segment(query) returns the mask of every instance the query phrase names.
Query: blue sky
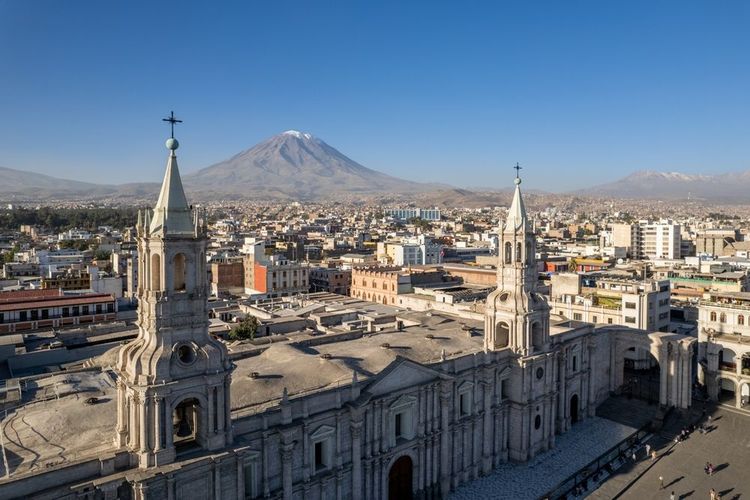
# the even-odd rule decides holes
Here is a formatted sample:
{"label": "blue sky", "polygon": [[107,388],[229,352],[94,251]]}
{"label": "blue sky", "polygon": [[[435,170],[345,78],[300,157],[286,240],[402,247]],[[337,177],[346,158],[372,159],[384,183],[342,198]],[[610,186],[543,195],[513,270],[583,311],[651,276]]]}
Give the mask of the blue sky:
{"label": "blue sky", "polygon": [[609,1],[491,2],[279,1],[231,2],[0,0],[0,165],[74,179],[113,183],[160,180],[165,164],[168,127],[159,120],[171,110],[186,122],[178,127],[181,170],[192,171],[224,159],[288,128],[311,132],[365,166],[409,179],[444,182],[459,186],[510,186],[516,160],[522,164],[527,187],[558,191],[586,187],[642,169],[710,173],[750,169],[750,1]]}

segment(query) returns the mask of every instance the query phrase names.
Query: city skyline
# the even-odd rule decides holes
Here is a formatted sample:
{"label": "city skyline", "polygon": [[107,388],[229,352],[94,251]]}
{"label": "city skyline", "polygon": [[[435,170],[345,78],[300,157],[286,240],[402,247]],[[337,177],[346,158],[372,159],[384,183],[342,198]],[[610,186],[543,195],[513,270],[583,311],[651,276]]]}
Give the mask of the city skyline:
{"label": "city skyline", "polygon": [[221,9],[199,9],[175,3],[97,9],[85,2],[62,6],[53,2],[15,4],[0,2],[0,52],[8,77],[0,83],[4,120],[0,121],[0,166],[97,183],[158,182],[162,143],[153,139],[170,135],[160,120],[171,108],[186,122],[176,131],[183,144],[181,165],[186,174],[224,160],[283,130],[294,129],[313,133],[364,166],[401,178],[464,187],[508,187],[512,164],[525,164],[525,187],[559,192],[615,180],[639,169],[711,174],[749,169],[746,139],[750,130],[744,118],[750,72],[745,61],[750,38],[745,29],[750,11],[744,3],[629,5],[629,10],[589,3],[562,6],[550,3],[538,10],[505,5],[449,8],[447,4],[412,4],[408,6],[243,5]]}

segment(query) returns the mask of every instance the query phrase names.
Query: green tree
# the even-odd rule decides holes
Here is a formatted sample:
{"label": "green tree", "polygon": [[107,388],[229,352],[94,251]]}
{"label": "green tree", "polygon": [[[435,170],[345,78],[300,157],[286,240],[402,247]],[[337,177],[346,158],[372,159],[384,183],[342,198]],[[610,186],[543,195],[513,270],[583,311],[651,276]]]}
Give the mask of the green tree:
{"label": "green tree", "polygon": [[248,315],[231,330],[229,334],[229,340],[252,340],[254,337],[260,324],[256,316]]}

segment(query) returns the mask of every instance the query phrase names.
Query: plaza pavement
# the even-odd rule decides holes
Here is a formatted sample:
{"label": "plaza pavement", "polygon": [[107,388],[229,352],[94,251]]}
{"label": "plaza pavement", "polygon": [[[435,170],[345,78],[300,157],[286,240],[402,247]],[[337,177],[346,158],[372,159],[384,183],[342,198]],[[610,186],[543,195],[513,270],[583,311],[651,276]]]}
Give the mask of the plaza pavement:
{"label": "plaza pavement", "polygon": [[[622,468],[587,497],[594,500],[620,498],[626,500],[646,500],[651,499],[668,500],[673,490],[677,499],[708,500],[711,487],[719,493],[723,500],[750,498],[750,415],[723,407],[706,409],[712,417],[710,432],[702,435],[696,431],[686,440],[675,444],[672,438],[681,425],[679,421],[653,436],[650,442],[658,451],[659,457],[655,462],[644,457],[644,449],[639,452],[637,461]],[[706,475],[703,469],[707,461],[712,463],[716,470],[713,476]],[[692,417],[701,422],[700,402],[694,409]],[[665,489],[660,489],[659,476],[664,478]],[[708,419],[704,417],[703,421],[708,425]]]}

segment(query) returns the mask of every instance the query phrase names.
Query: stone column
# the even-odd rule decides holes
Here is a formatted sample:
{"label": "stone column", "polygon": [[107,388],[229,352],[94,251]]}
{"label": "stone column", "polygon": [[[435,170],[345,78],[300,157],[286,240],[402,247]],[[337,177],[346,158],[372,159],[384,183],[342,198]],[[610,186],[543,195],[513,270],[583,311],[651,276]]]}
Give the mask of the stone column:
{"label": "stone column", "polygon": [[441,495],[443,498],[447,498],[450,492],[450,473],[451,469],[449,440],[450,440],[450,413],[451,388],[450,383],[446,383],[441,386],[440,396],[441,412],[441,431],[440,469],[441,475],[440,479]]}
{"label": "stone column", "polygon": [[362,421],[352,421],[351,424],[352,450],[352,497],[354,500],[358,500],[362,498],[363,485],[362,486],[361,439]]}
{"label": "stone column", "polygon": [[142,482],[139,482],[135,484],[135,486],[136,500],[147,500],[147,497],[149,486]]}
{"label": "stone column", "polygon": [[117,425],[116,429],[117,435],[116,446],[121,447],[126,444],[127,434],[127,427],[128,415],[127,411],[128,407],[128,401],[124,384],[121,380],[117,380]]}
{"label": "stone column", "polygon": [[666,344],[663,344],[659,349],[660,381],[660,396],[659,401],[661,406],[667,406],[668,402],[668,396],[667,392],[668,386],[669,358]]}
{"label": "stone column", "polygon": [[159,452],[162,448],[162,435],[163,431],[162,426],[163,410],[162,406],[163,398],[155,395],[154,400],[154,411],[155,415],[154,422],[154,451]]}
{"label": "stone column", "polygon": [[247,497],[245,490],[244,465],[243,456],[236,456],[236,474],[237,482],[236,480],[237,496],[238,499],[243,499]]}
{"label": "stone column", "polygon": [[133,391],[129,399],[128,410],[128,417],[129,421],[128,430],[128,445],[131,450],[136,450],[138,446],[138,424],[139,404],[140,400],[137,392]]}
{"label": "stone column", "polygon": [[595,345],[589,343],[588,350],[589,360],[588,397],[587,412],[588,416],[592,417],[595,415],[596,405],[596,386],[595,365]]}
{"label": "stone column", "polygon": [[[484,402],[483,413],[482,454],[482,474],[488,474],[492,468],[492,438],[492,385],[486,380],[482,382],[483,388],[483,398]],[[491,377],[486,374],[487,379]]]}
{"label": "stone column", "polygon": [[565,410],[566,402],[566,357],[564,352],[561,352],[558,357],[558,399],[557,422],[558,432],[565,432],[566,428],[566,414]]}
{"label": "stone column", "polygon": [[149,417],[149,410],[150,396],[144,395],[141,402],[140,411],[140,452],[147,452],[149,444],[148,441],[148,431],[150,426]]}
{"label": "stone column", "polygon": [[227,375],[224,380],[224,390],[222,394],[224,407],[224,423],[223,428],[227,435],[227,443],[231,442],[233,438],[232,436],[231,413],[231,389],[231,375]]}
{"label": "stone column", "polygon": [[292,500],[293,494],[292,460],[294,443],[292,441],[287,443],[283,443],[281,447],[282,450],[281,454],[282,462],[282,471],[283,499],[286,500]]}

